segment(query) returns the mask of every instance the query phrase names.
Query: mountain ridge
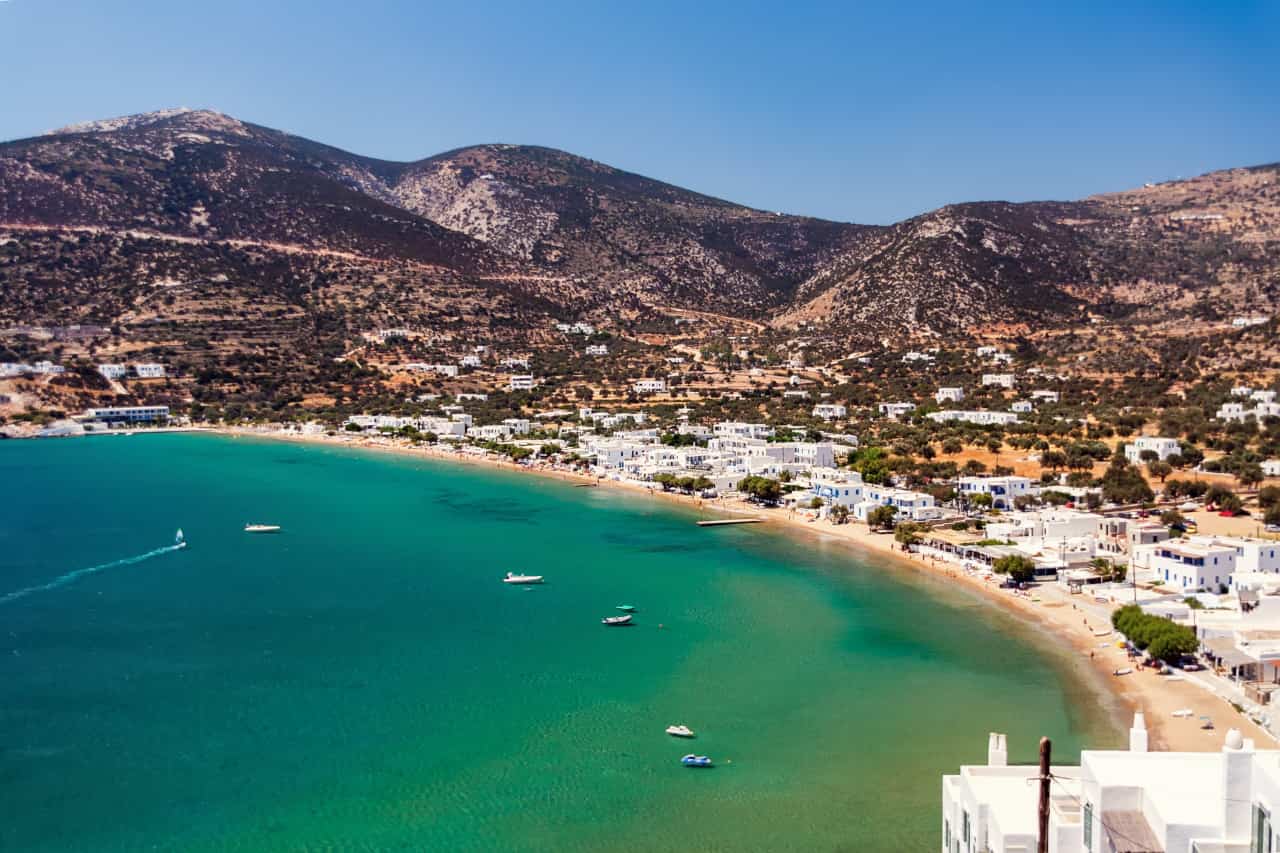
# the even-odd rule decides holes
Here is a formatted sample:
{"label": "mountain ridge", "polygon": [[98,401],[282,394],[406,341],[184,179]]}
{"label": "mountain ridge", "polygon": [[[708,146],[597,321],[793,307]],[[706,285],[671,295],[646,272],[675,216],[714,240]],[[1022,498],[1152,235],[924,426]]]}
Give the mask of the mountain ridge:
{"label": "mountain ridge", "polygon": [[152,231],[204,240],[256,242],[351,253],[386,264],[426,264],[464,279],[498,281],[570,314],[660,307],[711,311],[770,323],[780,330],[817,327],[847,340],[968,333],[992,325],[1032,328],[1076,322],[1088,315],[1137,315],[1152,308],[1140,295],[1143,282],[1162,295],[1161,304],[1188,311],[1275,309],[1280,288],[1280,165],[1263,164],[1069,201],[960,203],[889,225],[861,225],[764,211],[692,191],[553,148],[503,143],[467,146],[407,162],[374,159],[208,110],[173,109],[74,124],[40,136],[0,144],[0,223]]}

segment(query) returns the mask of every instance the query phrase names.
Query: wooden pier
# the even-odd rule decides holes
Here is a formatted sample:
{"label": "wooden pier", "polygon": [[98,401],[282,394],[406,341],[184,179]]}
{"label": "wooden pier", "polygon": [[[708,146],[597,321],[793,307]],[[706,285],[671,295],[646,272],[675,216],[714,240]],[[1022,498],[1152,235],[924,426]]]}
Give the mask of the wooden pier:
{"label": "wooden pier", "polygon": [[736,518],[734,519],[702,520],[696,522],[698,526],[704,527],[743,524],[762,523],[764,519],[756,518]]}

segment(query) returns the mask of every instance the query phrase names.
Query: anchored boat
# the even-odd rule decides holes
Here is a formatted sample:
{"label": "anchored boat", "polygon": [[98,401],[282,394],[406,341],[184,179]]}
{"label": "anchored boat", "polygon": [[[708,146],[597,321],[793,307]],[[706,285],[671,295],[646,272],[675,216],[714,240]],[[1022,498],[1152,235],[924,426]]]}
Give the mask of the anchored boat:
{"label": "anchored boat", "polygon": [[536,575],[525,575],[508,572],[502,581],[507,584],[525,585],[530,584],[541,584],[544,580],[544,576]]}
{"label": "anchored boat", "polygon": [[694,738],[695,734],[693,730],[684,725],[671,725],[666,728],[666,733],[675,737],[688,738]]}
{"label": "anchored boat", "polygon": [[681,764],[686,767],[701,768],[709,768],[713,767],[713,761],[707,756],[698,756],[693,754],[689,754],[681,758]]}
{"label": "anchored boat", "polygon": [[260,524],[246,524],[243,530],[247,533],[275,533],[281,530],[280,525]]}
{"label": "anchored boat", "polygon": [[629,614],[620,616],[606,617],[601,620],[605,626],[622,626],[630,624],[632,620],[632,615]]}

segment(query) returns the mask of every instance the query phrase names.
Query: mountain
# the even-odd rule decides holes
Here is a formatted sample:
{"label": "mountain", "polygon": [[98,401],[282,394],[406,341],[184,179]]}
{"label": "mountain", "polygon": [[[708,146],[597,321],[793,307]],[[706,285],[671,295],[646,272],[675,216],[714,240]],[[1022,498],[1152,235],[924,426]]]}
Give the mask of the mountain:
{"label": "mountain", "polygon": [[9,233],[8,262],[0,265],[4,320],[34,322],[51,319],[115,322],[162,280],[188,282],[212,277],[201,265],[217,255],[218,293],[238,288],[233,306],[268,297],[299,313],[322,303],[350,329],[366,321],[485,322],[489,328],[534,329],[554,315],[619,316],[673,308],[713,312],[769,324],[782,333],[803,326],[843,341],[942,336],[1066,326],[1087,317],[1142,322],[1276,310],[1280,292],[1280,166],[1237,169],[1077,201],[957,203],[884,228],[757,211],[552,149],[513,145],[472,146],[406,164],[368,158],[206,110],[168,110],[66,127],[43,136],[0,144],[0,232]]}

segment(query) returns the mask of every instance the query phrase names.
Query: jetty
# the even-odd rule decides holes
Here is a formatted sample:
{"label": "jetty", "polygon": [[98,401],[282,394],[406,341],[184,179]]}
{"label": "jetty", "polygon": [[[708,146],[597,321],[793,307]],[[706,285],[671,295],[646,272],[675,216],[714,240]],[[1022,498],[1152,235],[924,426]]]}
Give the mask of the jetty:
{"label": "jetty", "polygon": [[729,525],[743,524],[762,523],[764,519],[758,518],[737,518],[733,519],[700,520],[695,523],[701,527],[707,527]]}

